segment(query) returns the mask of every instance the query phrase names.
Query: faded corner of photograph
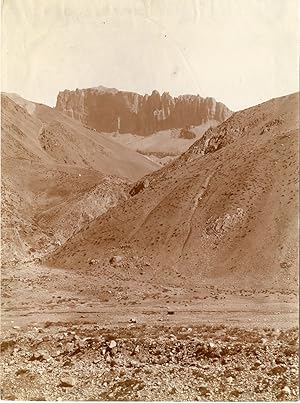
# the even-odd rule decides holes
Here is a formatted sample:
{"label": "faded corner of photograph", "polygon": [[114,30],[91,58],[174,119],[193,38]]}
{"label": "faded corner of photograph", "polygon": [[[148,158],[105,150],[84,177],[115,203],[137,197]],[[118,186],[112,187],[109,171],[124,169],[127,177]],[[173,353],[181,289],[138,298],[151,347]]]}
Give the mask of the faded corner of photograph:
{"label": "faded corner of photograph", "polygon": [[3,0],[1,7],[1,299],[1,401],[299,401],[299,315],[299,30],[300,2],[296,0]]}

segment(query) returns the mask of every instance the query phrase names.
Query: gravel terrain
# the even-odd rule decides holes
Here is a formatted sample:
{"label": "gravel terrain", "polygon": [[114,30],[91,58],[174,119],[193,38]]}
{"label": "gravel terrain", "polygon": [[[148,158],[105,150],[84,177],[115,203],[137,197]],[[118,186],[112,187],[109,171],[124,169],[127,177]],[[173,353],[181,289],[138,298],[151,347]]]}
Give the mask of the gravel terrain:
{"label": "gravel terrain", "polygon": [[260,401],[294,401],[298,400],[298,333],[296,329],[285,330],[273,329],[249,329],[233,327],[204,325],[200,327],[156,326],[139,325],[133,317],[126,327],[106,329],[97,325],[85,324],[76,325],[72,324],[46,323],[44,327],[29,326],[23,330],[17,326],[3,333],[1,342],[3,379],[2,386],[2,399],[9,400],[153,400]]}

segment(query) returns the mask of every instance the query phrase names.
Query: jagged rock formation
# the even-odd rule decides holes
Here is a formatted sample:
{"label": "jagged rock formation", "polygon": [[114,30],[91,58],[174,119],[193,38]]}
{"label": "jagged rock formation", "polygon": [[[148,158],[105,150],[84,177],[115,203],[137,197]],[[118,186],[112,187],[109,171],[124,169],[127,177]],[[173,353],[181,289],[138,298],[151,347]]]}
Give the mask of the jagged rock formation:
{"label": "jagged rock formation", "polygon": [[84,124],[101,132],[109,132],[130,133],[142,135],[148,135],[157,131],[175,128],[181,128],[187,125],[200,125],[212,120],[218,121],[220,123],[227,119],[233,113],[223,104],[217,101],[213,98],[203,98],[198,95],[184,95],[172,98],[171,94],[164,92],[161,96],[158,91],[154,90],[151,95],[147,94],[143,96],[134,92],[119,91],[115,89],[108,89],[104,87],[97,87],[72,91],[66,90],[59,93],[57,99],[56,108],[73,118],[79,120]]}

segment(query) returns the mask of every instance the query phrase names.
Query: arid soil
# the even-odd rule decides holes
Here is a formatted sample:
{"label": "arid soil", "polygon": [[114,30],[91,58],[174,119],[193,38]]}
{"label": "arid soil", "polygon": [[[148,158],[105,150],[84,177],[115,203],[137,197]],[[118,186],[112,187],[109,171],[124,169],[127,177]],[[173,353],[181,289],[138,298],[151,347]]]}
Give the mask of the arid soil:
{"label": "arid soil", "polygon": [[2,398],[6,400],[219,400],[227,401],[288,400],[298,400],[298,343],[297,320],[298,313],[296,292],[247,289],[238,290],[233,286],[229,289],[203,285],[192,288],[176,287],[166,287],[136,279],[121,282],[112,272],[109,279],[105,279],[93,268],[89,271],[73,271],[35,266],[31,263],[18,268],[4,269],[2,277]]}

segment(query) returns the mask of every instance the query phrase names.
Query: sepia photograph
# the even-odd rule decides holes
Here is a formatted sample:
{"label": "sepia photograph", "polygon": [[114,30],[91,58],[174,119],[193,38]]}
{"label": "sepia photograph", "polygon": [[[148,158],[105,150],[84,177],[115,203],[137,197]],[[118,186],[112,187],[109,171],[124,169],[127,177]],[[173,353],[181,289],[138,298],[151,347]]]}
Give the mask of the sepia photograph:
{"label": "sepia photograph", "polygon": [[300,0],[1,0],[1,401],[169,401],[256,402],[299,401],[299,90]]}

